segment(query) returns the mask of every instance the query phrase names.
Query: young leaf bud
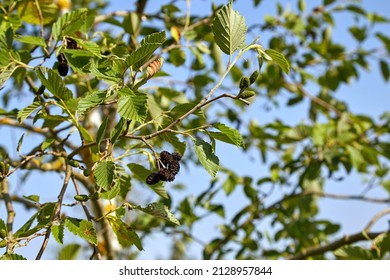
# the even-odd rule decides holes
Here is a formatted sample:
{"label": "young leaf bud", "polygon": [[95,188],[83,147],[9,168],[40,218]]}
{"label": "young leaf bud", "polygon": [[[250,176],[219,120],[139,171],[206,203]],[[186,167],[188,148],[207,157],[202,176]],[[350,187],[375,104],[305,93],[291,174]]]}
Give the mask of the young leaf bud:
{"label": "young leaf bud", "polygon": [[255,70],[251,75],[249,78],[250,83],[251,85],[255,82],[259,75],[259,70]]}
{"label": "young leaf bud", "polygon": [[238,98],[245,99],[251,98],[251,97],[255,96],[255,92],[251,90],[247,90],[243,92],[238,95]]}
{"label": "young leaf bud", "polygon": [[241,91],[244,90],[250,86],[250,81],[248,77],[242,77],[240,81],[239,87]]}
{"label": "young leaf bud", "polygon": [[76,201],[85,202],[89,200],[89,196],[84,194],[79,194],[81,195],[75,195],[74,198]]}
{"label": "young leaf bud", "polygon": [[91,172],[91,170],[90,169],[87,169],[83,170],[83,175],[87,177],[90,176]]}

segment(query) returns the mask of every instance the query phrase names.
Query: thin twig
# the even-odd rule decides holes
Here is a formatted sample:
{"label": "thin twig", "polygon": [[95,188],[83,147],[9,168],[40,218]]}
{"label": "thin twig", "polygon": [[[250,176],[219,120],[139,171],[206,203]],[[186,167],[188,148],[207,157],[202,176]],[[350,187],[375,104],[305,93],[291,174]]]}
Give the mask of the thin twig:
{"label": "thin twig", "polygon": [[372,227],[379,219],[388,214],[390,214],[390,207],[383,210],[378,213],[372,218],[364,229],[363,231],[365,232],[369,232]]}
{"label": "thin twig", "polygon": [[[4,199],[7,212],[7,236],[8,240],[12,240],[13,236],[13,225],[15,216],[15,212],[13,207],[12,200],[9,194],[9,186],[7,178],[3,178],[3,179],[4,180],[0,181],[1,185],[2,195],[3,199]],[[9,245],[7,242],[7,252],[12,251],[12,248],[8,247]]]}
{"label": "thin twig", "polygon": [[[53,221],[59,218],[60,215],[62,202],[68,185],[71,178],[72,170],[70,165],[66,165],[65,178],[62,187],[58,196],[58,200],[55,207],[53,217]],[[47,231],[42,245],[36,257],[36,260],[40,260],[47,246],[51,232],[51,227],[49,227]]]}
{"label": "thin twig", "polygon": [[[94,219],[94,218],[90,213],[88,207],[87,207],[85,202],[81,201],[80,203],[82,207],[85,214],[86,214],[87,220],[92,222]],[[95,255],[96,257],[96,259],[101,260],[101,255],[100,253],[97,245],[92,245],[93,249],[93,253],[90,258],[90,259],[94,259]],[[79,195],[81,194],[80,189],[78,183],[73,174],[73,171],[71,177],[77,195]]]}

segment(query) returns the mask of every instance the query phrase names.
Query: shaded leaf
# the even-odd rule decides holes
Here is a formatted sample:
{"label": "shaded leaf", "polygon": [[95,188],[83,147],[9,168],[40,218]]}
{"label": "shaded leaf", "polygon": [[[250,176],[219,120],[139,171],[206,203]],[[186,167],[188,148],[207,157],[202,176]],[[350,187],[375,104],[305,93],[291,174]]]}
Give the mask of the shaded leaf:
{"label": "shaded leaf", "polygon": [[101,187],[106,191],[110,190],[115,178],[115,164],[113,161],[105,160],[98,163],[94,171],[94,177],[97,185]]}
{"label": "shaded leaf", "polygon": [[195,150],[197,156],[200,162],[206,170],[212,177],[214,179],[219,169],[219,161],[218,157],[214,154],[212,147],[210,144],[198,138],[194,140]]}
{"label": "shaded leaf", "polygon": [[111,227],[116,235],[119,242],[123,247],[128,247],[132,245],[135,245],[140,251],[143,250],[142,244],[140,239],[136,233],[130,226],[126,224],[120,219],[116,217],[112,216],[107,216],[107,220],[108,220],[111,226]]}
{"label": "shaded leaf", "polygon": [[348,246],[344,246],[341,248],[337,249],[334,253],[335,256],[340,259],[351,260],[368,260],[373,259],[373,257],[372,253],[368,250],[356,246],[352,246],[346,245]]}
{"label": "shaded leaf", "polygon": [[73,244],[69,244],[61,248],[61,249],[58,254],[58,260],[75,260],[77,256],[80,251],[81,247],[81,245],[72,243]]}
{"label": "shaded leaf", "polygon": [[142,211],[153,216],[164,219],[176,225],[180,225],[180,223],[167,207],[167,206],[162,203],[158,202],[154,203],[152,203],[146,206],[147,207],[142,207],[138,206],[137,209]]}
{"label": "shaded leaf", "polygon": [[[56,72],[49,68],[40,66],[42,67],[38,67],[37,71],[36,72],[38,77],[43,85],[56,97],[60,99],[67,100],[71,98],[72,96],[72,92],[66,87],[64,82],[62,79]],[[47,77],[46,79],[46,75],[47,73]]]}
{"label": "shaded leaf", "polygon": [[[132,172],[133,173],[133,177],[135,177],[142,182],[145,182],[147,177],[152,173],[152,172],[141,165],[135,163],[131,163],[127,165]],[[168,195],[164,187],[163,182],[162,184],[161,182],[153,185],[146,185],[149,187],[157,194],[163,198],[168,199]]]}

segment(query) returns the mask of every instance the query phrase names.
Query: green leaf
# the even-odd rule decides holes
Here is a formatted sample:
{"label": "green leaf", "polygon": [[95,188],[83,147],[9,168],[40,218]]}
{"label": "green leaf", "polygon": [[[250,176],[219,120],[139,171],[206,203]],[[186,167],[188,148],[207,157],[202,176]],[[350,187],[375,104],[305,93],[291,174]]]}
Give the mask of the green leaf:
{"label": "green leaf", "polygon": [[21,37],[16,37],[15,39],[20,42],[33,45],[41,46],[45,48],[46,48],[46,44],[45,40],[41,37],[33,36],[19,36]]}
{"label": "green leaf", "polygon": [[127,126],[127,120],[123,118],[120,118],[120,119],[116,125],[114,127],[110,133],[110,142],[114,144],[119,138],[126,130]]}
{"label": "green leaf", "polygon": [[21,123],[27,118],[37,109],[41,106],[41,103],[38,101],[34,101],[33,103],[19,111],[17,115],[17,120],[18,118],[19,123]]}
{"label": "green leaf", "polygon": [[16,149],[18,153],[19,153],[23,143],[24,138],[24,134],[22,134],[18,141],[17,148]]}
{"label": "green leaf", "polygon": [[134,245],[141,251],[143,248],[140,239],[136,233],[130,226],[126,224],[120,219],[116,217],[112,216],[108,216],[106,217],[109,222],[111,226],[111,227],[116,235],[119,243],[124,247],[128,247]]}
{"label": "green leaf", "polygon": [[219,161],[218,157],[214,154],[212,147],[210,144],[198,138],[194,141],[195,147],[195,151],[198,158],[200,162],[206,170],[212,177],[214,179],[219,169]]}
{"label": "green leaf", "polygon": [[6,254],[8,253],[5,254],[1,256],[0,255],[0,260],[27,260],[26,258],[21,255],[15,254]]}
{"label": "green leaf", "polygon": [[[171,114],[175,117],[180,117],[188,112],[194,108],[197,104],[198,103],[190,102],[189,103],[185,103],[179,104],[172,108],[171,110]],[[205,119],[205,115],[203,111],[199,109],[192,113],[194,114],[204,119]]]}
{"label": "green leaf", "polygon": [[69,217],[68,216],[65,220],[65,226],[69,231],[75,235],[79,236],[87,241],[92,244],[97,245],[97,235],[94,227],[92,222],[85,220]]}
{"label": "green leaf", "polygon": [[88,9],[84,8],[82,9],[76,10],[69,13],[66,13],[62,16],[53,24],[52,29],[52,35],[55,40],[59,40],[62,36],[71,35],[75,32],[79,30],[85,23],[87,18]]}
{"label": "green leaf", "polygon": [[97,132],[96,139],[97,146],[100,147],[101,143],[102,140],[105,134],[108,123],[109,118],[107,117],[109,116],[105,116],[105,117],[100,126]]}
{"label": "green leaf", "polygon": [[[55,21],[58,16],[59,10],[57,5],[53,1],[41,0],[36,1],[18,1],[17,12],[18,16],[20,17],[22,21],[32,24],[39,25],[42,18],[42,24],[45,25]],[[39,6],[39,10],[36,4],[37,2]]]}
{"label": "green leaf", "polygon": [[215,41],[222,51],[226,54],[231,55],[236,51],[242,48],[245,44],[247,28],[244,17],[240,15],[237,11],[234,11],[231,3],[224,6],[216,15],[213,21],[212,26],[212,31],[214,35]]}
{"label": "green leaf", "polygon": [[272,62],[273,61],[280,66],[282,70],[287,74],[288,74],[290,70],[290,66],[288,61],[287,60],[284,56],[284,55],[275,50],[271,49],[268,49],[264,51],[268,56],[272,58]]}
{"label": "green leaf", "polygon": [[58,223],[60,224],[56,224],[51,227],[51,232],[54,238],[59,244],[63,244],[64,232],[64,223]]}
{"label": "green leaf", "polygon": [[51,138],[47,138],[49,139],[45,139],[43,143],[41,145],[41,150],[44,151],[49,147],[55,142],[55,139]]}
{"label": "green leaf", "polygon": [[[77,42],[78,46],[82,48],[83,51],[87,51],[88,52],[93,56],[100,58],[102,58],[102,57],[99,45],[96,43],[92,41],[88,41],[82,40],[81,39],[69,36],[71,38]],[[77,52],[81,50],[76,49],[78,50],[68,50],[71,51],[75,51],[71,53],[75,54],[77,57]],[[83,54],[82,56],[84,56]]]}
{"label": "green leaf", "polygon": [[161,31],[161,32],[149,34],[140,42],[140,46],[135,50],[126,58],[126,62],[128,66],[132,66],[136,69],[137,69],[147,62],[156,49],[160,47],[165,41],[166,40],[166,36],[165,31]]}
{"label": "green leaf", "polygon": [[2,239],[7,235],[7,227],[5,223],[1,218],[0,221],[0,231],[2,231],[4,236],[4,237],[0,237]]}
{"label": "green leaf", "polygon": [[[145,182],[150,173],[152,172],[141,165],[135,163],[131,163],[127,165],[132,172],[134,177],[141,181],[141,182]],[[168,195],[164,187],[163,183],[160,182],[154,185],[146,185],[151,188],[155,193],[163,198],[168,199]]]}
{"label": "green leaf", "polygon": [[186,148],[186,142],[184,141],[180,141],[176,134],[169,132],[165,132],[167,133],[160,134],[159,137],[160,138],[169,143],[174,147],[175,151],[179,152],[182,156],[185,152]]}
{"label": "green leaf", "polygon": [[69,244],[63,247],[62,247],[58,254],[58,260],[75,260],[81,248],[81,245],[79,244]]}
{"label": "green leaf", "polygon": [[380,68],[382,75],[382,76],[385,81],[389,81],[390,75],[390,70],[389,65],[386,61],[382,60],[380,60]]}
{"label": "green leaf", "polygon": [[0,70],[0,89],[2,89],[4,85],[7,81],[12,75],[15,69],[12,63],[12,67],[8,67],[12,69],[8,69],[2,68]]}
{"label": "green leaf", "polygon": [[[225,137],[222,138],[218,136],[213,138],[217,138],[215,139],[226,142],[230,144],[233,144],[239,147],[243,147],[244,146],[244,142],[242,136],[239,132],[239,131],[233,128],[229,127],[224,124],[220,123],[216,123],[215,125],[214,123],[214,127],[221,131],[221,132]],[[216,136],[215,133],[214,136]]]}
{"label": "green leaf", "polygon": [[127,120],[137,121],[142,122],[145,120],[147,113],[147,106],[146,108],[147,100],[147,95],[143,93],[138,92],[134,93],[130,88],[124,88],[119,90],[118,112],[121,117]]}
{"label": "green leaf", "polygon": [[36,195],[31,195],[27,196],[23,196],[24,198],[34,202],[37,203],[39,202],[40,196]]}
{"label": "green leaf", "polygon": [[115,178],[115,164],[113,161],[105,160],[98,163],[94,171],[94,177],[97,185],[107,191],[110,190]]}
{"label": "green leaf", "polygon": [[[66,87],[64,82],[62,79],[56,72],[49,68],[40,66],[36,71],[38,77],[43,85],[56,97],[60,99],[67,100],[71,98],[72,96],[72,92]],[[46,74],[48,74],[48,76],[46,79]]]}
{"label": "green leaf", "polygon": [[83,115],[96,106],[103,103],[107,98],[107,92],[104,90],[98,90],[100,91],[95,91],[87,95],[79,101],[78,106],[78,114]]}
{"label": "green leaf", "polygon": [[167,207],[167,206],[162,203],[158,202],[154,203],[152,203],[146,206],[147,207],[142,207],[138,206],[137,209],[142,211],[155,217],[161,218],[166,220],[176,225],[180,225],[180,223]]}
{"label": "green leaf", "polygon": [[366,164],[366,160],[363,156],[361,152],[357,149],[351,146],[347,146],[346,148],[349,154],[351,161],[352,165],[359,171],[364,171]]}
{"label": "green leaf", "polygon": [[369,260],[373,259],[373,255],[370,251],[357,246],[351,246],[347,245],[340,248],[335,251],[334,254],[338,259],[353,260]]}

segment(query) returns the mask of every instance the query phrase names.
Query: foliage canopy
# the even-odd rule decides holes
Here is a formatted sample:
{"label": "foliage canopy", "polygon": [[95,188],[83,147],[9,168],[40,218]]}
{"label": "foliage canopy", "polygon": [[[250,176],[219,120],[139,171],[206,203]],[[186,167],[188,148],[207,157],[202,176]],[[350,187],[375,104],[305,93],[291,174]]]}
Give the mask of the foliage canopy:
{"label": "foliage canopy", "polygon": [[[97,259],[119,259],[136,258],[139,251],[148,250],[144,240],[156,232],[164,233],[166,242],[172,241],[171,258],[191,258],[186,249],[194,242],[201,244],[204,259],[236,258],[241,259],[270,258],[304,259],[308,258],[383,259],[390,250],[389,230],[372,231],[374,224],[390,212],[389,203],[390,113],[384,111],[379,119],[353,113],[337,93],[341,87],[359,80],[373,63],[377,64],[385,81],[390,79],[390,35],[375,30],[377,25],[390,23],[390,18],[367,11],[356,1],[325,0],[314,8],[307,8],[304,0],[296,1],[296,10],[277,4],[277,15],[269,15],[254,25],[248,25],[233,1],[219,6],[213,4],[209,15],[192,15],[189,0],[185,9],[178,0],[161,5],[156,13],[147,12],[148,0],[138,0],[132,10],[106,12],[107,2],[85,0],[67,1],[35,0],[7,0],[0,3],[0,129],[2,137],[12,131],[21,136],[13,147],[4,142],[0,146],[0,185],[1,189],[0,246],[5,249],[2,259],[23,259],[17,250],[35,240],[43,240],[35,258],[41,259],[51,238],[61,245],[58,259],[84,258]],[[358,232],[341,234],[341,224],[318,217],[322,198],[350,200],[387,205]],[[264,124],[243,117],[250,106],[258,106],[260,101],[270,107],[292,107],[307,104],[307,118],[294,126],[279,118]],[[231,149],[241,149],[245,155],[259,157],[267,173],[242,175],[231,169],[218,157],[217,149],[222,145],[230,145]],[[342,181],[356,172],[369,179],[361,195],[327,193],[327,182]],[[200,187],[199,193],[179,199],[173,194],[198,180],[189,174],[181,184],[176,177],[196,165],[210,174],[210,185]],[[337,24],[337,14],[352,16],[355,20],[348,30],[354,41],[355,48],[341,44],[331,34]],[[220,218],[219,228],[210,235],[212,239],[204,241],[197,237],[196,227],[213,215]],[[29,175],[60,174],[57,186],[42,185],[41,181],[29,183]],[[223,202],[236,195],[243,196],[242,202],[233,208]],[[372,198],[368,192],[376,187],[381,188],[385,194],[382,198]],[[55,189],[56,195],[48,199],[38,187]],[[31,186],[22,197],[18,194],[18,184]],[[15,214],[30,215],[16,227]],[[67,244],[66,236],[74,234],[74,242]],[[252,6],[259,8],[262,1],[254,0]],[[185,79],[176,69],[187,72]],[[375,48],[365,45],[370,39]],[[18,101],[28,99],[25,107]]]}

